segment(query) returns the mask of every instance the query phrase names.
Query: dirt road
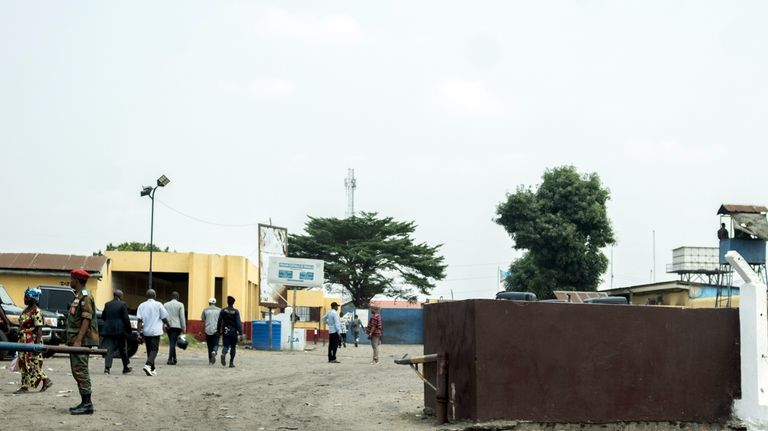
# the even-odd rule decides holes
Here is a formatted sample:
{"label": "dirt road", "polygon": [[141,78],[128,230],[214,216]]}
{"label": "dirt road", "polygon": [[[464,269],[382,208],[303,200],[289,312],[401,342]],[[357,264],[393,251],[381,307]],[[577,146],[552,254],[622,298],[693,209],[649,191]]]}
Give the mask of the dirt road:
{"label": "dirt road", "polygon": [[[134,373],[103,375],[103,358],[93,357],[90,363],[96,412],[93,416],[71,416],[66,409],[79,403],[76,385],[69,373],[69,357],[60,355],[45,361],[44,366],[55,385],[45,394],[11,395],[18,387],[21,375],[7,371],[8,361],[0,364],[0,422],[2,429],[67,430],[215,430],[326,430],[335,431],[358,430],[509,430],[529,431],[545,429],[555,431],[661,431],[670,429],[700,431],[739,429],[725,425],[641,423],[600,425],[535,424],[520,422],[500,422],[484,424],[458,423],[437,427],[433,417],[422,417],[422,383],[408,367],[393,364],[393,359],[402,357],[404,353],[414,356],[422,354],[422,346],[382,345],[382,362],[377,365],[370,365],[371,346],[349,347],[339,351],[340,364],[328,364],[324,346],[308,352],[268,352],[239,349],[235,369],[208,365],[204,344],[180,352],[178,366],[165,366],[167,346],[161,346],[157,377],[148,377],[140,370],[145,353],[141,349],[133,359]],[[113,366],[114,371],[120,369],[119,359]]]}
{"label": "dirt road", "polygon": [[393,359],[406,353],[422,355],[422,346],[399,346],[383,345],[381,364],[369,365],[371,348],[367,345],[339,349],[339,364],[328,364],[324,346],[308,352],[268,352],[238,349],[235,369],[226,368],[218,364],[209,367],[204,344],[180,352],[177,366],[165,366],[167,347],[161,346],[156,377],[148,377],[140,369],[143,364],[144,352],[142,347],[132,361],[134,372],[128,375],[120,375],[120,360],[113,364],[113,375],[103,375],[103,358],[92,357],[90,365],[96,410],[94,416],[70,416],[67,409],[79,403],[76,385],[69,373],[69,357],[59,355],[45,361],[44,366],[55,384],[48,392],[14,396],[21,375],[7,371],[8,362],[0,363],[0,421],[5,429],[101,430],[105,429],[186,430],[208,429],[289,430],[433,430],[433,418],[422,419],[422,384],[408,367],[393,364]]}

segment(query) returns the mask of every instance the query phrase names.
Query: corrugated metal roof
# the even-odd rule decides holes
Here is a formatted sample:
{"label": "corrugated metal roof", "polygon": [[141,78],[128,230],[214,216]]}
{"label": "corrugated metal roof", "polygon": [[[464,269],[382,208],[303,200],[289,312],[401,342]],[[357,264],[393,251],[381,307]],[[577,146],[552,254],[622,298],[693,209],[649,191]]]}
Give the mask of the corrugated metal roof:
{"label": "corrugated metal roof", "polygon": [[91,273],[101,272],[107,260],[107,256],[86,256],[36,253],[0,253],[0,269],[42,271],[69,271],[76,268],[82,268]]}
{"label": "corrugated metal roof", "polygon": [[574,303],[584,303],[584,300],[594,298],[602,297],[606,297],[609,295],[605,292],[587,291],[553,291],[557,299],[566,301]]}
{"label": "corrugated metal roof", "polygon": [[759,213],[768,213],[768,208],[764,206],[744,205],[726,204],[722,204],[717,213],[719,215],[725,215],[735,213],[750,213],[754,214]]}

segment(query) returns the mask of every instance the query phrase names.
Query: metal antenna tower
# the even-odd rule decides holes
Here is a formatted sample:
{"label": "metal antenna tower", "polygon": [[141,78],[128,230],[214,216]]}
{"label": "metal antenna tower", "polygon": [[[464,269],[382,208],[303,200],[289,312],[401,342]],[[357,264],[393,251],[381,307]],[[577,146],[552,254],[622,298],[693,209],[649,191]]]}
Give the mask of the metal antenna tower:
{"label": "metal antenna tower", "polygon": [[348,204],[347,208],[346,217],[353,217],[355,213],[354,208],[354,192],[356,188],[356,180],[354,176],[354,169],[349,168],[347,177],[344,182],[347,194]]}

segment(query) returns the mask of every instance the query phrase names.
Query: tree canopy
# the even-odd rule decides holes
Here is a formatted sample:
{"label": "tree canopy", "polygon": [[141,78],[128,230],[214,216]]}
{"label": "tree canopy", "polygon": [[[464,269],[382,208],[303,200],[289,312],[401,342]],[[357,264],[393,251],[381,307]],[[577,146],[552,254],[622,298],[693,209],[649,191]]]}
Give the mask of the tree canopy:
{"label": "tree canopy", "polygon": [[[134,242],[124,242],[117,245],[110,243],[106,245],[106,251],[141,251],[139,252],[149,251],[150,248],[148,243]],[[155,244],[152,244],[152,252],[169,252],[169,247],[162,249]],[[96,255],[101,255],[103,254],[101,250],[92,254]]]}
{"label": "tree canopy", "polygon": [[378,217],[377,213],[361,213],[360,215],[342,219],[309,217],[304,235],[289,235],[288,246],[289,255],[293,257],[319,259],[324,260],[325,282],[342,285],[351,293],[355,306],[364,308],[376,294],[384,294],[391,297],[414,301],[418,293],[427,294],[435,287],[435,281],[444,279],[446,266],[438,252],[441,245],[431,246],[424,243],[416,244],[411,236],[416,228],[415,222],[399,222],[390,217]]}
{"label": "tree canopy", "polygon": [[545,171],[542,183],[536,188],[521,186],[503,202],[498,205],[496,223],[504,227],[514,241],[514,248],[527,251],[510,265],[509,290],[534,292],[539,298],[552,298],[554,290],[574,290],[593,291],[597,289],[601,275],[607,270],[608,260],[600,249],[615,242],[610,221],[607,214],[606,203],[610,197],[609,189],[603,187],[598,175],[594,173],[580,175],[573,166],[563,166]]}

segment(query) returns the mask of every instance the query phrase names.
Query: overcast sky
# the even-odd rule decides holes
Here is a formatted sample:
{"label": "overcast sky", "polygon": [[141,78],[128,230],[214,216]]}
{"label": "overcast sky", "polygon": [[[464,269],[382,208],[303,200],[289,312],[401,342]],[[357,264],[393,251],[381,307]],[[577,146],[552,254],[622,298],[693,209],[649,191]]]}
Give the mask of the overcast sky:
{"label": "overcast sky", "polygon": [[[0,252],[90,254],[110,242],[149,241],[150,200],[139,196],[140,189],[165,173],[172,183],[158,191],[155,212],[155,243],[180,251],[241,255],[257,260],[257,223],[269,222],[300,233],[308,216],[344,217],[346,205],[344,182],[347,168],[354,168],[358,179],[355,208],[418,223],[417,240],[440,244],[450,269],[433,296],[493,297],[497,270],[519,255],[505,231],[492,221],[497,204],[520,184],[538,184],[545,169],[570,163],[582,172],[597,172],[612,194],[608,209],[619,243],[613,248],[615,287],[650,282],[653,266],[653,233],[655,229],[657,281],[671,277],[663,272],[677,246],[716,246],[717,210],[721,203],[768,204],[765,188],[768,178],[768,48],[768,2],[663,1],[613,2],[597,1],[399,2],[168,2],[5,1],[0,4],[0,143],[1,149]],[[611,285],[608,272],[602,287]]]}

